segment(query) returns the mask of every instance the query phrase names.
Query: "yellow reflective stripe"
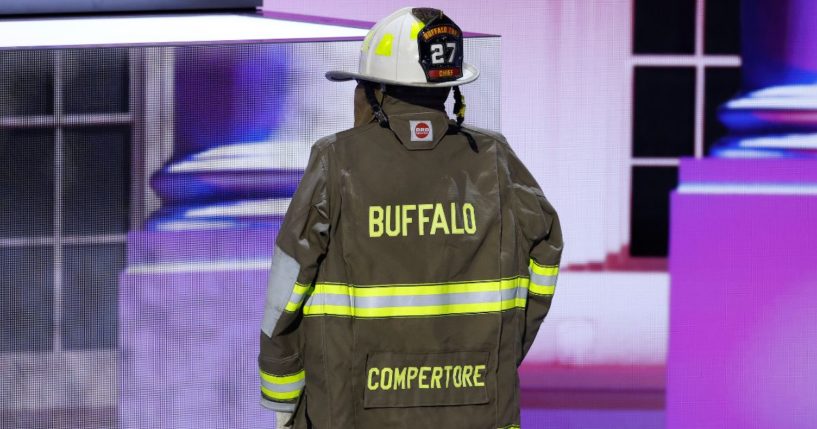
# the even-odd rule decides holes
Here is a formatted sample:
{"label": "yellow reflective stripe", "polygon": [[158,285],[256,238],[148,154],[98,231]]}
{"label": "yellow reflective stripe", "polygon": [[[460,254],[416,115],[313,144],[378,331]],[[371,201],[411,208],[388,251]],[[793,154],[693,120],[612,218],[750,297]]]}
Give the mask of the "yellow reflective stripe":
{"label": "yellow reflective stripe", "polygon": [[369,318],[412,316],[430,316],[441,315],[496,312],[516,308],[524,308],[526,304],[526,299],[517,298],[509,300],[487,303],[475,303],[426,306],[387,307],[379,308],[360,308],[348,306],[330,305],[310,305],[304,307],[304,315],[328,315],[349,316]]}
{"label": "yellow reflective stripe", "polygon": [[295,399],[299,397],[302,389],[286,392],[274,392],[269,390],[262,386],[261,385],[261,389],[264,395],[272,399],[279,400],[290,400]]}
{"label": "yellow reflective stripe", "polygon": [[[505,282],[512,282],[522,280],[527,282],[527,275],[517,275],[500,279],[482,280],[472,280],[457,282],[431,282],[409,283],[381,284],[373,284],[362,286],[355,286],[353,287],[368,288],[399,287],[435,286],[439,285],[460,284],[471,284],[502,281]],[[348,285],[347,283],[333,282],[321,282],[321,284],[336,285],[342,285],[340,286]]]}
{"label": "yellow reflective stripe", "polygon": [[293,374],[279,376],[270,374],[260,370],[259,371],[261,378],[261,383],[260,387],[263,394],[270,399],[282,401],[296,399],[300,394],[304,387],[305,371],[303,370]]}
{"label": "yellow reflective stripe", "polygon": [[298,310],[301,306],[305,299],[304,295],[311,287],[310,285],[306,285],[298,283],[295,283],[293,289],[293,295],[297,294],[302,296],[299,302],[288,301],[284,309],[289,312],[294,312]]}
{"label": "yellow reflective stripe", "polygon": [[392,55],[392,45],[394,37],[392,34],[388,33],[382,37],[375,50],[375,54],[382,56],[387,56],[387,57]]}
{"label": "yellow reflective stripe", "polygon": [[416,40],[419,33],[425,25],[423,22],[418,20],[413,23],[410,30],[410,39],[412,40]]}
{"label": "yellow reflective stripe", "polygon": [[530,265],[529,263],[530,268],[533,273],[545,276],[554,276],[558,275],[559,269],[558,265],[543,265],[538,263],[532,259],[530,259]]}
{"label": "yellow reflective stripe", "polygon": [[558,275],[559,269],[558,265],[543,265],[536,262],[535,260],[531,258],[529,263],[529,267],[531,272],[531,280],[529,286],[529,293],[537,295],[553,295],[555,292],[555,284],[542,284],[536,282],[542,282],[555,283]]}
{"label": "yellow reflective stripe", "polygon": [[553,295],[555,292],[555,285],[540,285],[531,282],[529,285],[529,293],[539,295]]}
{"label": "yellow reflective stripe", "polygon": [[[309,298],[303,307],[303,315],[330,315],[369,318],[424,316],[497,312],[517,308],[525,308],[530,280],[526,277],[515,277],[496,280],[433,284],[357,286],[335,283],[318,283],[313,290],[309,292]],[[405,305],[400,301],[405,297]],[[374,303],[380,300],[379,306]]]}
{"label": "yellow reflective stripe", "polygon": [[511,289],[527,286],[528,279],[523,277],[489,281],[454,283],[446,283],[430,285],[411,285],[364,287],[339,284],[320,283],[316,284],[313,294],[326,294],[347,295],[355,297],[409,296],[414,295],[440,295],[461,293],[495,291]]}
{"label": "yellow reflective stripe", "polygon": [[310,287],[310,285],[306,285],[298,283],[295,283],[292,291],[298,294],[302,294],[307,291]]}
{"label": "yellow reflective stripe", "polygon": [[304,380],[306,371],[302,370],[294,374],[283,376],[277,376],[260,371],[261,378],[266,381],[273,384],[288,384]]}

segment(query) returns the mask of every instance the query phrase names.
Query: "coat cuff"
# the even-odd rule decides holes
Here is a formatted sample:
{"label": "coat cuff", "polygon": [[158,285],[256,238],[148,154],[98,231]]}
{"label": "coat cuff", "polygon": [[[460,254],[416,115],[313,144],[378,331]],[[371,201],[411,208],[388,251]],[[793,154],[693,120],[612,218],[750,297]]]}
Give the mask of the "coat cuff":
{"label": "coat cuff", "polygon": [[[282,375],[277,375],[259,370],[262,400],[269,403],[261,402],[266,407],[278,411],[290,411],[295,408],[295,404],[301,395],[305,385],[305,371],[301,370],[293,373]],[[269,404],[277,404],[274,407]]]}
{"label": "coat cuff", "polygon": [[283,412],[290,413],[294,412],[296,407],[296,403],[291,403],[275,402],[262,397],[260,403],[263,407],[269,410],[279,412]]}

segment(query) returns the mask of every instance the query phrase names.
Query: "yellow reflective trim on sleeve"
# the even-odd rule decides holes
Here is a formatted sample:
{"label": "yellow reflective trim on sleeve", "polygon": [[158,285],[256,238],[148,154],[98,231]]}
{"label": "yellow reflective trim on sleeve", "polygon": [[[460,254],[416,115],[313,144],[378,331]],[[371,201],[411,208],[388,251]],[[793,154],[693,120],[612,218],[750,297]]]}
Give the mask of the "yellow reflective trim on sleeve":
{"label": "yellow reflective trim on sleeve", "polygon": [[392,55],[392,47],[394,36],[388,33],[383,36],[375,49],[375,54],[382,56],[388,56],[387,57]]}
{"label": "yellow reflective trim on sleeve", "polygon": [[302,370],[294,374],[283,376],[278,376],[266,373],[266,372],[259,370],[262,379],[270,383],[275,384],[287,384],[294,383],[299,381],[304,380],[305,376],[305,372],[306,371]]}
{"label": "yellow reflective trim on sleeve", "polygon": [[297,399],[301,395],[302,389],[286,392],[274,392],[269,390],[262,386],[261,385],[261,389],[264,395],[272,399],[277,400],[290,400]]}
{"label": "yellow reflective trim on sleeve", "polygon": [[555,291],[555,285],[549,285],[545,286],[536,284],[534,283],[530,283],[529,288],[529,293],[539,295],[554,295]]}
{"label": "yellow reflective trim on sleeve", "polygon": [[310,287],[312,285],[307,285],[299,283],[295,283],[293,289],[294,292],[298,294],[302,294],[307,291]]}
{"label": "yellow reflective trim on sleeve", "polygon": [[287,303],[285,307],[285,311],[290,312],[294,312],[300,309],[301,305],[304,301],[304,295],[311,289],[311,285],[307,285],[295,282],[293,289],[292,296],[300,295],[300,299],[297,301],[292,301],[292,297]]}
{"label": "yellow reflective trim on sleeve", "polygon": [[538,263],[532,259],[530,259],[530,263],[529,265],[531,270],[536,274],[547,276],[554,276],[558,275],[559,269],[558,265],[543,265]]}

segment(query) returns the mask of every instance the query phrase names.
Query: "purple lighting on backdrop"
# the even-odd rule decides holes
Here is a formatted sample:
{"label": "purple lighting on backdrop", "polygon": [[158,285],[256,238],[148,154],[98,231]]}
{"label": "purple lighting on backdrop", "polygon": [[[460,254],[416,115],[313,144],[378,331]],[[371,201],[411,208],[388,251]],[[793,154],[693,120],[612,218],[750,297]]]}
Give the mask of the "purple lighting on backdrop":
{"label": "purple lighting on backdrop", "polygon": [[176,134],[174,160],[191,153],[227,144],[265,140],[275,133],[283,117],[290,85],[286,44],[260,44],[244,46],[236,49],[224,49],[217,46],[189,47],[179,48],[176,53],[175,72],[175,119]]}
{"label": "purple lighting on backdrop", "polygon": [[277,225],[286,207],[285,199],[293,193],[305,162],[299,157],[294,158],[289,154],[303,152],[304,148],[272,141],[278,134],[287,106],[299,100],[290,100],[292,77],[289,69],[288,44],[265,44],[226,49],[212,46],[179,48],[175,53],[175,136],[173,158],[150,179],[155,192],[162,198],[163,206],[151,216],[146,225],[149,230],[202,229],[233,227],[268,227]]}
{"label": "purple lighting on backdrop", "polygon": [[680,189],[672,196],[670,346],[668,362],[667,429],[712,428],[769,429],[773,428],[812,429],[817,425],[817,410],[814,406],[817,389],[817,267],[814,250],[817,239],[817,194],[765,192],[770,189],[813,189],[817,184],[817,166],[812,160],[684,160],[681,165]]}
{"label": "purple lighting on backdrop", "polygon": [[817,426],[817,296],[817,268],[815,251],[817,208],[817,27],[813,25],[817,3],[809,0],[744,0],[742,30],[743,94],[722,107],[719,117],[732,133],[711,151],[715,157],[745,159],[685,160],[681,165],[678,191],[672,196],[671,223],[671,313],[667,392],[667,428],[811,429]]}
{"label": "purple lighting on backdrop", "polygon": [[817,7],[813,0],[745,0],[741,2],[742,10],[742,56],[744,89],[749,91],[778,85],[817,84],[817,27],[814,13]]}
{"label": "purple lighting on backdrop", "polygon": [[719,112],[720,120],[731,130],[731,135],[719,142],[712,152],[713,156],[727,158],[781,158],[786,157],[817,158],[817,28],[814,24],[814,18],[817,14],[817,2],[810,0],[743,0],[742,4],[742,60],[743,94],[723,106]]}
{"label": "purple lighting on backdrop", "polygon": [[[817,298],[814,287],[817,282],[817,268],[802,266],[803,259],[813,259],[813,254],[797,257],[803,270],[798,274],[794,269],[787,280],[785,276],[781,281],[787,283],[780,292],[766,295],[766,302],[758,308],[757,314],[736,319],[729,324],[731,333],[744,331],[745,338],[739,339],[743,344],[735,350],[733,360],[739,364],[732,369],[734,382],[730,396],[737,417],[734,427],[751,428],[813,428],[817,423],[817,408],[815,404],[817,389],[814,384],[817,377]],[[757,305],[757,301],[744,293],[742,301],[732,300],[729,305],[748,306]]]}

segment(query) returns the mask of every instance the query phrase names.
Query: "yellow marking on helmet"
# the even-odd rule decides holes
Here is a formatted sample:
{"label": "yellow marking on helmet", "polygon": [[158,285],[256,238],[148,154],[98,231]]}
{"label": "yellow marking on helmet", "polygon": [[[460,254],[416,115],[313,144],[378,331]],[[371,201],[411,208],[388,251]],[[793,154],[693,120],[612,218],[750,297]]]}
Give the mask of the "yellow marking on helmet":
{"label": "yellow marking on helmet", "polygon": [[374,33],[373,31],[369,31],[365,37],[361,47],[361,51],[363,52],[367,52],[369,51],[370,43]]}
{"label": "yellow marking on helmet", "polygon": [[392,46],[394,37],[391,33],[387,33],[382,37],[375,50],[375,54],[383,56],[391,56],[392,52]]}
{"label": "yellow marking on helmet", "polygon": [[412,25],[410,31],[410,37],[412,40],[416,40],[419,33],[425,25],[422,21],[415,21]]}

